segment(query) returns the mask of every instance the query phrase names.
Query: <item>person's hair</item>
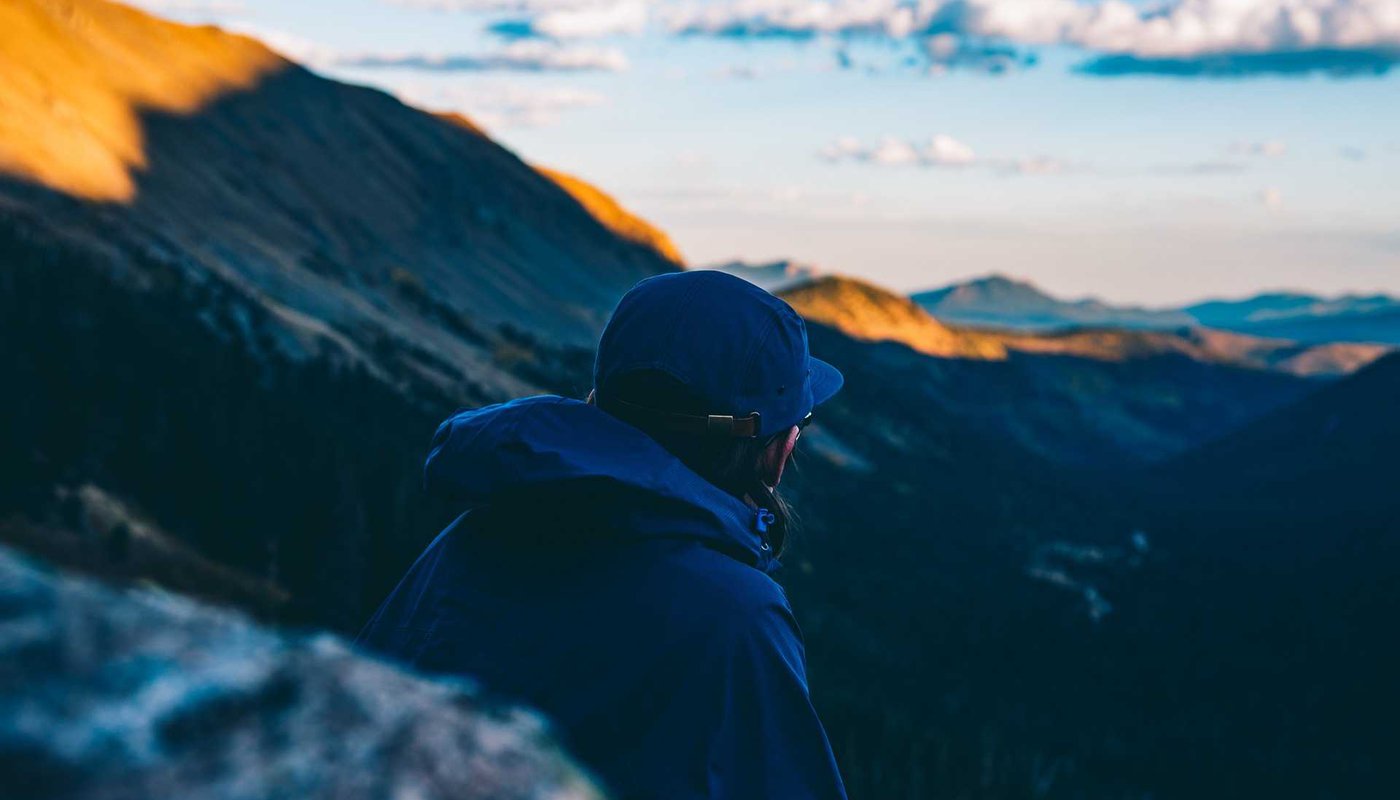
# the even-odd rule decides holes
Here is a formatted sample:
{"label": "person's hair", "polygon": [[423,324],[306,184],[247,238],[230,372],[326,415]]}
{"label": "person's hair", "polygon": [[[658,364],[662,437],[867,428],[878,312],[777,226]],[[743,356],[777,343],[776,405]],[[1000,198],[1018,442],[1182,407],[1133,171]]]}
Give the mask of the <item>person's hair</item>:
{"label": "person's hair", "polygon": [[687,386],[669,374],[654,370],[640,370],[616,376],[595,392],[594,400],[601,409],[640,428],[693,471],[717,487],[740,499],[749,498],[759,507],[769,510],[775,517],[768,530],[768,540],[776,555],[782,555],[796,522],[792,510],[778,492],[763,482],[763,456],[766,449],[777,437],[787,435],[785,430],[767,437],[739,438],[700,435],[663,429],[643,419],[633,419],[616,401],[659,411],[700,415],[713,413],[704,400]]}

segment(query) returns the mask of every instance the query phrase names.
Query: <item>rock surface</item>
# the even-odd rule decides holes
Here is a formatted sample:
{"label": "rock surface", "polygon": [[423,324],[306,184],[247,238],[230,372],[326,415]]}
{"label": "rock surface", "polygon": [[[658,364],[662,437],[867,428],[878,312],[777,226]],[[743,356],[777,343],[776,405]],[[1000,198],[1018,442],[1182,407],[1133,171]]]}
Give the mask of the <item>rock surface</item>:
{"label": "rock surface", "polygon": [[146,590],[121,591],[43,570],[0,548],[0,783],[7,798],[427,798],[580,799],[602,796],[550,740],[542,720],[529,712],[486,703],[471,686],[425,680],[359,655],[331,636],[288,636],[264,630],[238,616]]}

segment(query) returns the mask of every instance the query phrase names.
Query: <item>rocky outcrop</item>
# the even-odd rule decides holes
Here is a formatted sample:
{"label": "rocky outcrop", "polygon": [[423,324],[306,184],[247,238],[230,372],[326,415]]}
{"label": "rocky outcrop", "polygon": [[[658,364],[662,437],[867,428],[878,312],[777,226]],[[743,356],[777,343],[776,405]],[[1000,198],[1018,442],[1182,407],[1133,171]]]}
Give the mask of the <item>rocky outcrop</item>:
{"label": "rocky outcrop", "polygon": [[601,795],[549,739],[544,723],[532,713],[486,702],[472,686],[422,679],[352,652],[346,644],[328,635],[286,636],[261,629],[241,617],[147,590],[118,591],[85,580],[49,573],[0,548],[0,771],[8,798],[406,798],[506,798],[540,800],[597,798]]}

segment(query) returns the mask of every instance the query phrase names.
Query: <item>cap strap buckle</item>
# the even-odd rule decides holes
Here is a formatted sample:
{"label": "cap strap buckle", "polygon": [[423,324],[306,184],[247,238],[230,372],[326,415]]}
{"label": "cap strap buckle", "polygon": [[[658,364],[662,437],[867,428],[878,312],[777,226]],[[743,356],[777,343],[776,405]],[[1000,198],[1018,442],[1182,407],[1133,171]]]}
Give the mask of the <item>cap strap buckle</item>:
{"label": "cap strap buckle", "polygon": [[707,424],[706,429],[708,434],[720,436],[728,436],[732,435],[735,421],[734,417],[730,415],[708,415],[706,419]]}
{"label": "cap strap buckle", "polygon": [[732,438],[756,438],[761,428],[761,415],[756,411],[742,417],[727,415],[695,415],[658,410],[614,399],[606,405],[620,412],[623,416],[638,422],[653,424],[670,430],[698,435]]}

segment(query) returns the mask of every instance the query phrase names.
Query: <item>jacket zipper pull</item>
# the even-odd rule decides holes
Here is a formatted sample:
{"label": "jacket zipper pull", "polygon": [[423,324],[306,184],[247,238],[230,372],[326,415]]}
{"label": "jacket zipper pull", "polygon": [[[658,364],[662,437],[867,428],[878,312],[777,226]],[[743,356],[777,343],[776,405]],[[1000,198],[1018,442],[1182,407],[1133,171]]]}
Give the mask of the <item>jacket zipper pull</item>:
{"label": "jacket zipper pull", "polygon": [[771,549],[768,543],[766,535],[771,525],[775,524],[776,520],[776,514],[765,508],[757,508],[755,515],[755,529],[759,533],[761,542],[760,547],[761,551],[767,552]]}

